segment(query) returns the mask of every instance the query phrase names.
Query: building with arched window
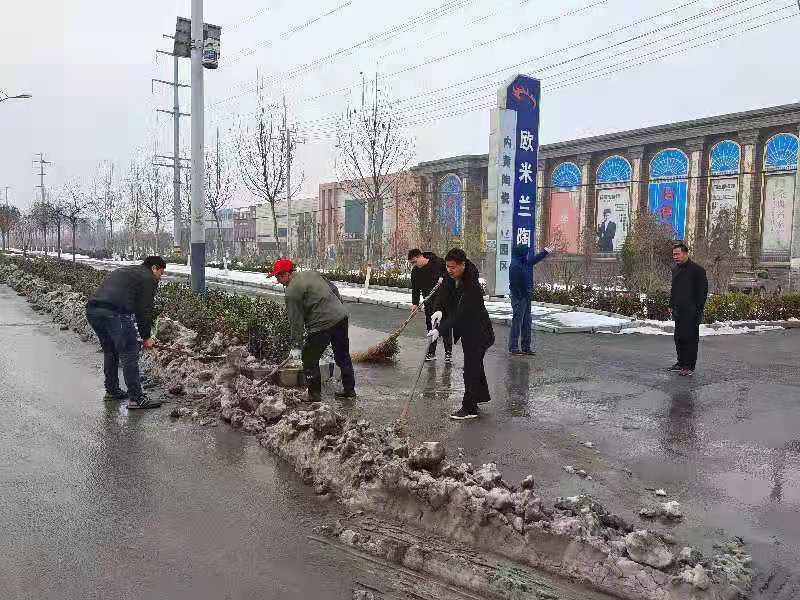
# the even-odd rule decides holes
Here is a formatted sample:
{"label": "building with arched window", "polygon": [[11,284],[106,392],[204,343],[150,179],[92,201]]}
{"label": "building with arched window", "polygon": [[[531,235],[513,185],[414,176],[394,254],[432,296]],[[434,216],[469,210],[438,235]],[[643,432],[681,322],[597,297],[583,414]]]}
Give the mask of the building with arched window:
{"label": "building with arched window", "polygon": [[[552,241],[574,256],[590,250],[597,254],[597,262],[612,264],[640,211],[651,211],[673,227],[675,237],[695,246],[726,221],[734,226],[736,246],[743,268],[763,266],[777,273],[786,273],[791,263],[800,270],[800,209],[797,162],[800,107],[798,103],[632,130],[540,146],[538,170],[538,196],[534,242],[537,247]],[[463,183],[464,228],[461,237],[479,237],[492,227],[493,212],[487,191],[488,155],[470,155],[423,163],[411,170],[426,189],[437,189],[448,174],[456,174]],[[440,219],[453,221],[447,213],[440,213]],[[595,241],[587,247],[593,228]]]}

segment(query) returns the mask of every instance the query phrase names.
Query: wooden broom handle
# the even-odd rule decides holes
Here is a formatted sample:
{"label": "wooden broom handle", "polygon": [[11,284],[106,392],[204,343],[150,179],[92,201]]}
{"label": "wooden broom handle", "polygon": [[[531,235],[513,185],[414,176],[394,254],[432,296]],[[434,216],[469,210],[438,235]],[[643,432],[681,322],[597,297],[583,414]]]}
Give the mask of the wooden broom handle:
{"label": "wooden broom handle", "polygon": [[399,336],[406,327],[420,310],[420,307],[426,303],[435,293],[441,285],[443,281],[437,283],[432,289],[430,293],[418,304],[416,308],[414,308],[409,316],[401,325],[390,337],[391,338]]}

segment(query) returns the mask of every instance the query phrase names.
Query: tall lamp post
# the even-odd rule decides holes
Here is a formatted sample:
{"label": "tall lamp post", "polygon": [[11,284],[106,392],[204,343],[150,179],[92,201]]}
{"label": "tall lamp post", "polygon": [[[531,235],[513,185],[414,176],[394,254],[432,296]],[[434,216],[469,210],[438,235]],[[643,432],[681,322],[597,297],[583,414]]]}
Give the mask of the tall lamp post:
{"label": "tall lamp post", "polygon": [[4,92],[0,91],[0,102],[12,99],[28,99],[32,98],[32,95],[26,93],[10,96]]}

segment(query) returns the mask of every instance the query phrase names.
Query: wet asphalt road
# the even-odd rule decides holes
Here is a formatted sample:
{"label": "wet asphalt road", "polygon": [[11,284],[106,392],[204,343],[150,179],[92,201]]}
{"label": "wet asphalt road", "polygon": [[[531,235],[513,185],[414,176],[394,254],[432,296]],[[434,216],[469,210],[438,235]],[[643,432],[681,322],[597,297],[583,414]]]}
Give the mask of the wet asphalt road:
{"label": "wet asphalt road", "polygon": [[[258,449],[251,439],[221,428],[202,430],[172,423],[164,416],[126,415],[124,410],[107,409],[97,402],[102,386],[96,367],[100,356],[70,333],[58,333],[6,288],[0,287],[0,403],[4,415],[0,428],[0,598],[40,598],[95,597],[152,598],[345,598],[360,567],[305,542],[312,526],[337,510],[318,503],[287,469]],[[698,372],[694,379],[682,379],[662,371],[674,358],[671,337],[539,334],[536,358],[511,358],[502,350],[508,328],[495,326],[498,342],[486,358],[493,399],[477,422],[459,423],[447,419],[462,394],[460,348],[452,368],[436,363],[424,366],[421,391],[410,410],[415,439],[442,439],[453,457],[461,447],[467,462],[496,461],[510,480],[532,473],[544,497],[589,492],[619,514],[652,529],[653,524],[636,520],[638,509],[654,499],[648,488],[663,488],[684,507],[685,521],[677,526],[655,525],[708,552],[713,540],[740,534],[750,545],[760,573],[753,598],[800,599],[800,332],[790,331],[703,339]],[[340,407],[343,411],[384,423],[398,416],[424,350],[422,318],[405,333],[397,366],[357,367],[360,399]],[[403,312],[370,305],[350,305],[352,349],[365,349],[402,321]],[[593,482],[564,473],[562,465],[587,469]],[[578,444],[592,440],[593,449]]]}
{"label": "wet asphalt road", "polygon": [[101,359],[94,346],[80,342],[73,332],[60,332],[46,317],[38,316],[11,289],[0,285],[0,558],[0,596],[3,600],[128,599],[349,599],[360,567],[340,553],[305,539],[315,525],[336,518],[338,507],[318,501],[289,468],[262,450],[254,440],[224,427],[203,429],[170,421],[167,409],[132,415],[118,404],[102,404],[102,381],[96,366]]}
{"label": "wet asphalt road", "polygon": [[[759,573],[753,598],[800,600],[800,348],[800,330],[705,338],[701,341],[699,369],[694,378],[682,378],[663,370],[675,360],[671,336],[537,334],[537,357],[511,357],[504,350],[509,328],[495,326],[497,343],[487,356],[486,365],[493,401],[482,406],[484,414],[478,421],[452,422],[446,416],[459,406],[463,390],[460,348],[456,345],[454,366],[444,366],[440,345],[438,362],[426,364],[411,413],[412,429],[418,439],[444,440],[452,457],[462,448],[465,460],[477,464],[494,460],[512,481],[533,473],[539,490],[547,497],[590,492],[613,511],[644,527],[668,531],[710,554],[712,541],[739,534],[750,544]],[[379,421],[398,416],[424,352],[424,321],[420,318],[401,340],[402,352],[397,366],[358,368],[359,402],[341,409]],[[349,305],[352,317],[352,347],[360,351],[375,341],[377,331],[390,331],[403,315],[387,318],[386,310],[372,305]],[[669,525],[638,520],[639,509],[656,501],[649,489],[664,488],[682,507],[686,517],[680,525]],[[562,471],[565,464],[589,472],[592,482]],[[595,448],[580,445],[589,440]]]}
{"label": "wet asphalt road", "polygon": [[[464,460],[476,465],[493,460],[511,481],[532,474],[545,498],[590,493],[611,509],[641,527],[665,531],[711,555],[713,542],[735,535],[742,536],[751,548],[758,574],[753,599],[800,600],[800,329],[702,338],[698,370],[693,378],[682,378],[664,370],[676,360],[671,336],[560,334],[537,333],[537,357],[510,357],[505,350],[509,328],[495,325],[496,343],[487,355],[486,366],[493,402],[482,405],[483,417],[477,421],[453,422],[447,416],[461,405],[463,369],[459,345],[455,348],[453,366],[443,365],[441,344],[437,363],[426,363],[410,414],[411,430],[417,440],[442,440],[453,458],[463,449]],[[381,423],[398,418],[425,350],[423,317],[418,318],[404,333],[396,366],[357,366],[358,401],[342,404],[330,398],[343,412]],[[406,312],[367,304],[347,304],[351,317],[351,350],[364,350],[403,322]],[[657,501],[677,500],[686,516],[680,524],[639,520],[638,510]],[[594,479],[584,480],[561,469],[568,464],[587,471]],[[248,287],[224,286],[231,291],[259,293]],[[651,490],[665,488],[668,497],[658,500]],[[580,445],[590,440],[593,449]]]}

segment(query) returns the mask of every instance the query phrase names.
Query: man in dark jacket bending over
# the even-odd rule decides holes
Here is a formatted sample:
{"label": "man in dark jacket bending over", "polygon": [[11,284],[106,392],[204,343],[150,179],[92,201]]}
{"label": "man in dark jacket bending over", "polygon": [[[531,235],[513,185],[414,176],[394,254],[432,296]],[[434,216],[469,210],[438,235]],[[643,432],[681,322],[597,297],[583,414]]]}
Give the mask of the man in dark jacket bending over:
{"label": "man in dark jacket bending over", "polygon": [[[552,251],[552,247],[545,247],[542,252],[537,254],[527,246],[521,245],[513,247],[509,276],[510,291],[512,310],[512,322],[509,338],[508,349],[511,354],[518,355],[535,355],[532,343],[531,298],[533,287],[533,266],[546,258]],[[520,333],[522,349],[520,350],[518,344]]]}
{"label": "man in dark jacket bending over", "polygon": [[[463,250],[455,247],[446,254],[445,260],[449,277],[445,279],[437,300],[437,310],[431,317],[433,327],[427,336],[430,342],[436,341],[440,335],[452,332],[455,342],[460,339],[464,356],[464,377],[465,391],[461,409],[451,415],[452,419],[460,420],[477,418],[478,414],[478,404],[491,401],[483,361],[487,350],[494,344],[495,338],[491,322],[483,301],[483,291],[479,282],[479,272],[475,265],[468,260]],[[447,314],[447,318],[443,320],[443,314]]]}
{"label": "man in dark jacket bending over", "polygon": [[704,308],[708,293],[708,282],[706,272],[702,267],[690,259],[688,248],[683,242],[673,245],[673,259],[675,263],[672,274],[670,307],[675,324],[674,335],[677,357],[677,361],[669,370],[678,372],[683,376],[692,376],[696,367],[699,339],[699,327],[704,315]]}
{"label": "man in dark jacket bending over", "polygon": [[[160,401],[146,397],[142,389],[142,379],[139,367],[139,349],[138,336],[142,338],[144,349],[152,348],[154,344],[151,335],[153,304],[159,281],[166,267],[165,261],[159,256],[146,257],[141,265],[124,267],[112,271],[87,303],[86,314],[87,319],[97,335],[104,353],[105,400],[120,400],[128,398],[128,409],[143,409],[156,408],[161,405]],[[127,392],[121,390],[119,383],[119,368],[121,362]]]}
{"label": "man in dark jacket bending over", "polygon": [[[448,275],[445,263],[442,259],[432,252],[422,252],[416,248],[409,251],[408,259],[414,266],[411,272],[412,302],[413,307],[417,308],[420,303],[420,295],[425,299],[434,287]],[[424,305],[424,310],[427,331],[432,330],[431,316],[435,310],[436,296]],[[452,361],[452,334],[448,332],[443,337],[445,352],[445,363],[449,365]],[[429,346],[425,361],[434,361],[437,344],[435,340]]]}

